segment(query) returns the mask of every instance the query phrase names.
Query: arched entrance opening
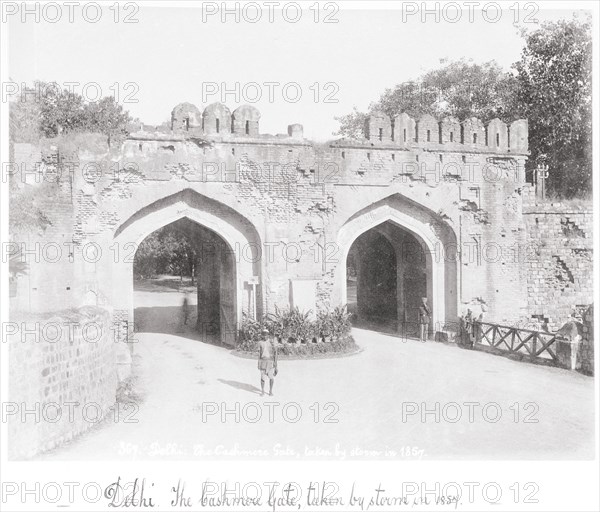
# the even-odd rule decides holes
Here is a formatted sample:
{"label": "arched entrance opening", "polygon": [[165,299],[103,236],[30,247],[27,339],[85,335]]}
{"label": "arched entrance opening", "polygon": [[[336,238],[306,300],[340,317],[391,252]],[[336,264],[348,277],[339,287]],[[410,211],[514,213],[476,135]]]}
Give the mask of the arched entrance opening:
{"label": "arched entrance opening", "polygon": [[[458,258],[457,237],[453,227],[437,213],[409,198],[397,193],[370,204],[349,217],[338,231],[337,242],[341,252],[340,264],[335,273],[337,285],[335,295],[336,302],[354,307],[359,313],[357,321],[361,321],[359,299],[375,301],[373,305],[366,304],[367,311],[382,308],[384,301],[386,314],[379,326],[396,324],[395,332],[410,336],[416,334],[417,330],[419,304],[422,297],[427,297],[431,312],[430,333],[456,329],[459,291],[457,278]],[[383,265],[376,259],[386,253],[387,264]],[[355,273],[356,269],[364,271],[365,265],[367,269],[362,278]],[[376,291],[378,283],[380,289],[385,290],[380,299]],[[395,300],[396,306],[395,316],[390,310]],[[390,252],[392,246],[395,257],[395,267]],[[395,278],[396,294],[391,293]],[[358,292],[361,284],[365,293]],[[387,271],[376,269],[382,265]]]}
{"label": "arched entrance opening", "polygon": [[262,286],[262,261],[260,237],[255,227],[244,215],[223,203],[190,189],[186,189],[153,201],[138,209],[116,229],[111,246],[120,252],[110,267],[111,292],[115,318],[131,333],[134,329],[134,254],[142,242],[155,231],[166,226],[175,225],[186,234],[187,239],[196,240],[195,245],[200,248],[200,258],[197,271],[196,309],[196,324],[199,320],[203,327],[214,333],[218,325],[218,337],[223,344],[234,345],[238,329],[242,321],[243,312],[260,318],[263,309]]}
{"label": "arched entrance opening", "polygon": [[188,218],[184,217],[158,229],[146,237],[137,248],[133,264],[134,294],[134,323],[136,331],[169,333],[215,343],[233,344],[235,340],[236,322],[236,273],[234,253],[225,240],[214,231]]}
{"label": "arched entrance opening", "polygon": [[427,284],[431,282],[431,265],[427,266],[427,258],[422,242],[409,231],[387,220],[359,235],[349,248],[346,265],[348,309],[353,315],[355,325],[369,328],[400,332],[410,335],[417,334],[418,310],[422,297],[429,297]]}

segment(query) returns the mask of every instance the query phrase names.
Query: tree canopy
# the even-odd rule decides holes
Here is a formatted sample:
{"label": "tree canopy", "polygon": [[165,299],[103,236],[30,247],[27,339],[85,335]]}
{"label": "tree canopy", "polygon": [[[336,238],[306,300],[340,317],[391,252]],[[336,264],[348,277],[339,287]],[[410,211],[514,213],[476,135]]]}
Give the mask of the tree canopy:
{"label": "tree canopy", "polygon": [[550,190],[557,196],[571,197],[590,194],[592,185],[592,44],[590,20],[581,21],[575,18],[568,21],[562,20],[542,24],[538,30],[525,34],[526,44],[520,60],[514,66],[518,74],[517,102],[523,116],[529,120],[530,169],[543,160],[549,165],[550,176],[548,182]]}
{"label": "tree canopy", "polygon": [[11,131],[11,141],[16,142],[35,142],[42,137],[52,138],[62,134],[76,131],[101,133],[107,136],[109,144],[114,140],[124,137],[127,132],[127,125],[131,120],[129,113],[111,96],[105,97],[93,102],[86,101],[81,95],[46,82],[36,81],[33,86],[26,89],[20,96],[13,99],[9,106]]}
{"label": "tree canopy", "polygon": [[137,250],[134,259],[134,273],[137,278],[151,278],[161,274],[179,275],[180,276],[187,275],[191,276],[193,281],[199,258],[198,252],[186,235],[174,226],[168,225],[151,234],[141,242]]}

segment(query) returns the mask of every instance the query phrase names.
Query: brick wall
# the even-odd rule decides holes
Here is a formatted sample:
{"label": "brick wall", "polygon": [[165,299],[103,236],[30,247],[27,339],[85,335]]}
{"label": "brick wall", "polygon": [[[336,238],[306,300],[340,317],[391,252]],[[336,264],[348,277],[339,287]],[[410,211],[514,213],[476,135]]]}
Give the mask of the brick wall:
{"label": "brick wall", "polygon": [[577,309],[580,314],[593,300],[593,210],[591,205],[573,206],[555,203],[540,205],[530,205],[524,211],[524,217],[527,229],[528,242],[524,252],[527,286],[528,317],[530,321],[539,321],[541,325],[546,324],[550,330],[557,330]]}
{"label": "brick wall", "polygon": [[8,335],[9,351],[9,402],[14,413],[8,416],[9,454],[10,459],[27,458],[65,442],[87,430],[108,414],[115,403],[117,383],[116,368],[116,345],[113,340],[110,314],[105,309],[86,307],[44,317],[39,316],[11,317],[12,335]]}
{"label": "brick wall", "polygon": [[[198,195],[198,206],[238,225],[248,221],[254,231],[250,239],[262,247],[266,244],[277,244],[275,261],[259,261],[254,275],[261,275],[260,293],[265,311],[278,304],[284,308],[289,300],[290,280],[305,279],[317,280],[318,307],[337,306],[341,298],[339,277],[345,261],[337,260],[348,248],[335,246],[341,228],[355,216],[383,204],[420,218],[428,238],[440,241],[446,250],[460,253],[458,269],[448,269],[454,281],[447,300],[454,303],[450,316],[456,316],[457,306],[481,299],[489,305],[489,318],[504,322],[517,320],[526,306],[521,265],[509,255],[510,248],[523,242],[524,235],[521,199],[527,155],[526,121],[511,124],[510,142],[506,125],[496,119],[486,127],[477,119],[463,120],[464,138],[458,119],[437,120],[430,116],[415,121],[404,115],[395,120],[395,126],[409,128],[394,132],[389,118],[377,118],[361,140],[337,140],[319,144],[303,139],[300,125],[292,125],[287,135],[260,135],[257,123],[248,132],[244,121],[232,134],[230,125],[224,122],[219,133],[204,130],[199,122],[200,110],[187,103],[174,108],[174,130],[151,131],[149,127],[133,133],[122,146],[107,148],[105,138],[87,134],[45,143],[39,153],[51,169],[71,164],[77,171],[64,182],[60,200],[47,206],[57,218],[60,235],[74,242],[73,285],[65,283],[65,263],[55,266],[56,286],[48,286],[43,298],[39,286],[27,305],[30,310],[47,310],[49,303],[44,297],[54,294],[60,306],[87,304],[112,304],[119,310],[127,305],[113,303],[115,286],[111,283],[116,229],[148,207],[161,208],[161,201],[188,191]],[[101,262],[82,261],[85,245],[93,242],[103,249]],[[293,244],[300,249],[297,260],[281,257],[281,247]],[[258,123],[259,112],[238,110],[232,116]],[[28,146],[17,152],[34,165],[36,150]],[[485,130],[502,135],[486,142]],[[56,238],[59,233],[45,232],[46,239]],[[49,276],[48,268],[35,273]],[[434,257],[453,258],[452,253]],[[228,115],[225,106],[216,110]]]}
{"label": "brick wall", "polygon": [[[317,144],[302,138],[300,127],[277,136],[259,134],[257,126],[231,134],[225,124],[221,133],[205,133],[197,122],[199,110],[187,104],[176,110],[174,131],[152,131],[148,128],[132,133],[122,146],[107,148],[105,139],[90,134],[44,143],[41,153],[49,165],[68,164],[76,167],[75,173],[64,184],[60,200],[46,206],[57,217],[56,228],[41,235],[47,240],[71,237],[75,264],[70,266],[64,261],[50,268],[41,266],[29,275],[41,275],[40,285],[27,304],[21,291],[13,302],[32,311],[83,304],[111,305],[122,311],[129,306],[114,300],[130,294],[131,283],[113,277],[114,260],[133,255],[133,250],[113,244],[120,226],[151,208],[160,209],[167,198],[174,198],[187,208],[186,197],[197,196],[193,207],[214,214],[248,233],[247,239],[264,249],[266,243],[275,248],[273,260],[263,254],[252,273],[260,278],[259,290],[263,311],[272,311],[275,304],[285,308],[290,300],[290,281],[307,279],[316,281],[317,308],[338,306],[342,299],[340,276],[345,262],[340,259],[348,248],[336,246],[341,228],[359,214],[367,215],[379,204],[420,219],[428,238],[439,241],[444,248],[435,258],[456,259],[456,250],[460,253],[459,263],[448,269],[448,322],[453,322],[460,307],[482,299],[488,306],[488,319],[503,322],[517,321],[527,307],[521,263],[510,255],[511,248],[524,242],[525,233],[521,205],[524,182],[523,166],[527,158],[526,123],[511,134],[521,133],[520,138],[493,137],[489,146],[482,135],[475,142],[469,132],[462,141],[458,120],[441,120],[442,136],[435,118],[422,119],[417,123],[404,115],[396,126],[408,126],[407,134],[388,130],[389,118],[376,121],[385,125],[380,139],[378,129],[362,140],[338,140]],[[102,248],[102,258],[96,262],[85,261],[89,243]],[[484,135],[486,127],[476,119],[464,121],[474,130]],[[298,258],[285,258],[281,251],[288,245],[298,250]],[[243,298],[242,309],[249,307],[242,278],[238,280],[239,294]],[[504,134],[506,127],[497,120],[487,129]],[[27,147],[18,153],[34,160],[35,148]]]}

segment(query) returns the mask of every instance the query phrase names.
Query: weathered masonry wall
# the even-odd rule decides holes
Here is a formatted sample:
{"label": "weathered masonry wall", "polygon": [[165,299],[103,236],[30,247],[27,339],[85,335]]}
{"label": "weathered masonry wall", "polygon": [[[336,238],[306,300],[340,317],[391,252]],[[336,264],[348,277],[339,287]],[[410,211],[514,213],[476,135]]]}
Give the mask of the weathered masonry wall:
{"label": "weathered masonry wall", "polygon": [[[232,112],[224,104],[211,104],[203,111],[188,103],[174,107],[170,128],[135,127],[121,147],[107,147],[100,136],[75,137],[64,149],[58,141],[55,148],[18,145],[15,151],[31,170],[41,160],[40,175],[62,170],[58,200],[50,194],[48,207],[55,221],[44,233],[29,235],[28,241],[70,243],[69,254],[56,263],[41,262],[14,285],[11,305],[17,309],[39,311],[84,304],[112,307],[115,320],[132,323],[132,263],[136,247],[151,231],[185,217],[218,234],[234,254],[234,315],[237,319],[256,302],[258,314],[293,305],[314,311],[346,302],[346,257],[354,241],[366,231],[390,222],[416,238],[427,255],[427,293],[432,302],[437,331],[449,327],[466,308],[484,301],[487,306],[486,320],[504,323],[529,322],[534,314],[557,327],[571,306],[590,304],[591,281],[586,265],[591,262],[591,217],[590,213],[535,211],[530,208],[531,187],[525,182],[523,169],[528,154],[526,121],[520,119],[508,126],[496,119],[485,125],[478,119],[436,119],[428,115],[415,120],[403,113],[392,120],[381,114],[369,117],[363,140],[337,140],[318,145],[303,138],[302,125],[291,124],[286,134],[270,135],[260,134],[260,112],[247,105]],[[548,260],[557,268],[548,284]]]}
{"label": "weathered masonry wall", "polygon": [[[61,261],[36,274],[57,276],[34,286],[22,280],[13,299],[15,305],[42,312],[50,307],[85,304],[111,306],[118,321],[130,322],[133,309],[131,268],[136,245],[155,229],[185,216],[220,235],[236,255],[236,313],[238,320],[254,300],[252,282],[257,282],[257,313],[291,305],[314,310],[338,305],[346,301],[346,255],[359,234],[389,221],[417,237],[427,255],[428,288],[437,330],[446,329],[472,301],[488,304],[488,319],[506,323],[520,319],[528,308],[522,265],[512,252],[526,241],[521,195],[525,187],[523,168],[527,157],[527,123],[521,119],[508,126],[496,119],[485,126],[477,119],[436,119],[428,115],[416,120],[402,114],[392,121],[384,115],[371,116],[365,127],[365,138],[316,144],[303,138],[302,125],[289,125],[287,134],[265,135],[259,131],[260,113],[247,105],[232,112],[222,104],[209,105],[203,112],[187,103],[173,109],[171,129],[159,130],[145,126],[133,132],[120,148],[109,148],[91,137],[79,141],[74,152],[57,147],[39,156],[43,162],[76,170],[62,180],[60,204],[66,205],[54,227],[72,243],[71,262]],[[40,235],[42,241],[59,235],[49,231]],[[20,147],[21,153],[36,154],[34,149]],[[90,254],[90,246],[99,248],[97,258]],[[29,168],[34,167],[35,157],[29,156]]]}
{"label": "weathered masonry wall", "polygon": [[9,457],[13,459],[26,458],[70,440],[85,431],[104,418],[115,405],[117,384],[116,355],[117,345],[113,339],[115,334],[111,324],[111,316],[107,310],[87,307],[46,317],[39,316],[13,317],[7,327],[9,348],[9,394],[8,413]]}
{"label": "weathered masonry wall", "polygon": [[77,137],[68,148],[63,146],[60,152],[53,141],[45,141],[39,146],[28,144],[15,144],[15,168],[19,174],[16,180],[25,191],[35,189],[35,205],[45,218],[44,225],[36,230],[27,228],[9,234],[12,246],[9,250],[25,267],[17,279],[10,277],[10,308],[17,311],[52,312],[83,304],[84,283],[77,278],[75,261],[82,261],[81,248],[73,243],[73,232],[77,211],[73,196],[72,181],[68,172],[61,164],[66,162],[70,166],[77,167],[79,160],[79,148],[88,147],[97,136]]}
{"label": "weathered masonry wall", "polygon": [[528,235],[526,266],[527,278],[527,297],[529,318],[550,330],[556,330],[574,313],[582,314],[593,301],[594,286],[593,279],[593,211],[590,206],[569,206],[554,203],[543,205],[529,204],[523,213]]}

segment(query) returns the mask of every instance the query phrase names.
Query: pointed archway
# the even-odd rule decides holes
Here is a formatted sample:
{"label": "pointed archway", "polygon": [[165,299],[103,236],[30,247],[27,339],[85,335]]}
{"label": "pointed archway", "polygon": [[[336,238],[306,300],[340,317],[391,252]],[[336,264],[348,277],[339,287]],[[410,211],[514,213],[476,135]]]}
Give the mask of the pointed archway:
{"label": "pointed archway", "polygon": [[219,317],[221,337],[224,344],[233,345],[244,311],[256,311],[259,316],[262,310],[260,287],[248,286],[248,282],[254,282],[261,277],[261,248],[259,235],[253,225],[240,213],[225,205],[189,189],[185,189],[143,207],[121,224],[115,232],[113,246],[118,249],[114,253],[120,255],[114,263],[112,274],[113,305],[115,309],[127,312],[127,320],[132,323],[134,315],[133,288],[133,256],[139,245],[149,234],[166,225],[185,219],[211,234],[213,243],[206,244],[207,268],[204,277],[200,276],[199,294],[204,296],[200,299],[218,310],[218,314],[211,314],[208,323]]}
{"label": "pointed archway", "polygon": [[[396,302],[397,308],[395,316],[400,328],[409,334],[417,320],[417,308],[421,297],[427,297],[432,310],[432,320],[430,329],[436,332],[447,328],[447,324],[456,322],[458,307],[457,261],[458,256],[456,236],[452,227],[433,211],[399,194],[394,194],[355,213],[342,226],[338,233],[338,242],[341,254],[341,264],[336,272],[339,302],[343,304],[348,304],[348,258],[355,243],[370,233],[376,233],[384,237],[394,247],[395,257]],[[392,282],[392,277],[388,277],[388,288]],[[390,320],[395,315],[389,314]]]}
{"label": "pointed archway", "polygon": [[235,260],[230,247],[217,233],[188,218],[183,217],[157,230],[142,242],[134,256],[134,323],[136,332],[166,333],[209,342],[233,345],[235,341],[236,311]]}

